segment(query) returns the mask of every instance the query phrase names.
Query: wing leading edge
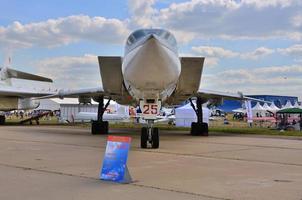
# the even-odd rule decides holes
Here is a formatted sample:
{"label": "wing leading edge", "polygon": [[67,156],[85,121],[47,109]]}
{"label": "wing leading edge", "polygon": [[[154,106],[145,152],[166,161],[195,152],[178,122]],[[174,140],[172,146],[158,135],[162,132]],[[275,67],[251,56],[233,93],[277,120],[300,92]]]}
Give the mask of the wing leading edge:
{"label": "wing leading edge", "polygon": [[198,90],[198,91],[196,96],[201,98],[205,101],[212,100],[220,100],[222,101],[223,99],[234,100],[247,100],[268,103],[272,103],[267,101],[266,101],[254,98],[253,98],[243,95],[243,93],[239,92],[235,93],[223,92],[210,90],[202,89]]}
{"label": "wing leading edge", "polygon": [[44,90],[38,90],[30,89],[18,88],[7,86],[1,86],[0,89],[0,97],[36,97],[40,97],[48,95],[53,95],[57,92],[56,91]]}

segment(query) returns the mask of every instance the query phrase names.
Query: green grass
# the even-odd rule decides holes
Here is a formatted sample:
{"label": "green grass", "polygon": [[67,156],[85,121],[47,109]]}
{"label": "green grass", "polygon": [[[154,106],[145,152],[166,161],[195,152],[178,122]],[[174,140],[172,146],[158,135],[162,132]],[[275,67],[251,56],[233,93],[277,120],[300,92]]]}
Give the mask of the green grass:
{"label": "green grass", "polygon": [[279,130],[264,128],[245,128],[227,127],[210,127],[210,132],[218,132],[227,133],[242,134],[267,135],[286,136],[302,136],[302,131],[284,131],[282,132]]}

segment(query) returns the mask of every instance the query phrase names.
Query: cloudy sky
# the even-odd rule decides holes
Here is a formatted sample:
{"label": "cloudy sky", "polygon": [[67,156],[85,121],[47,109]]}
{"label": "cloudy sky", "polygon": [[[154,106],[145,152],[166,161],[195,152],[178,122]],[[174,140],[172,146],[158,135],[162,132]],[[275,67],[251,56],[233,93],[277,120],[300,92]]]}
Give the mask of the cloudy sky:
{"label": "cloudy sky", "polygon": [[206,56],[206,61],[201,86],[202,88],[233,92],[241,91],[247,94],[268,94],[302,96],[302,0],[296,0],[153,0],[63,0],[42,1],[34,0],[21,1],[17,0],[1,2],[0,13],[0,64],[8,65],[8,58],[12,57],[11,67],[18,69],[47,76],[53,78],[57,87],[81,88],[97,86],[101,83],[96,55],[117,55],[122,56],[126,38],[133,30],[144,27],[163,28],[170,30],[177,38],[180,56]]}

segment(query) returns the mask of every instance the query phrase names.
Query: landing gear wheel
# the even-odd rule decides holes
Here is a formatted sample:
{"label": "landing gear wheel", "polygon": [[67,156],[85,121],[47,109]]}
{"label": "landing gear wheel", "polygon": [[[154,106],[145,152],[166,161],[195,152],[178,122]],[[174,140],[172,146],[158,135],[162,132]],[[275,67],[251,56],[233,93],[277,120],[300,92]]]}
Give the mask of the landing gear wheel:
{"label": "landing gear wheel", "polygon": [[108,134],[108,130],[109,124],[108,126],[108,121],[100,121],[102,122],[96,121],[92,121],[92,125],[91,130],[92,135],[98,135],[96,134],[106,135]]}
{"label": "landing gear wheel", "polygon": [[4,125],[5,123],[5,116],[1,115],[0,118],[0,125]]}
{"label": "landing gear wheel", "polygon": [[152,143],[152,148],[155,149],[159,148],[159,129],[157,128],[153,128],[152,131],[152,141],[151,145]]}
{"label": "landing gear wheel", "polygon": [[192,122],[191,125],[191,131],[190,132],[192,136],[194,136],[198,135],[198,123],[194,122]]}
{"label": "landing gear wheel", "polygon": [[148,129],[145,127],[144,126],[141,130],[141,148],[147,148],[148,136]]}
{"label": "landing gear wheel", "polygon": [[205,123],[192,122],[191,127],[191,135],[194,136],[208,136],[208,125],[209,124]]}

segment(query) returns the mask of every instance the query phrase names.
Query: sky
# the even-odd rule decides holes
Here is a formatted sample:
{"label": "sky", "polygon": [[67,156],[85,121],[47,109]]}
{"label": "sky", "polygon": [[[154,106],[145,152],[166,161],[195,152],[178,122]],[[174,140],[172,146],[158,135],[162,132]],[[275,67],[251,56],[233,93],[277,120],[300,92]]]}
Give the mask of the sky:
{"label": "sky", "polygon": [[[83,88],[100,86],[101,82],[97,59],[97,55],[108,55],[123,56],[125,40],[132,31],[141,28],[163,28],[172,32],[177,39],[180,56],[202,56],[206,58],[202,76],[201,88],[232,92],[240,91],[246,94],[264,94],[297,96],[302,99],[302,0],[174,0],[123,0],[54,0],[50,1],[30,0],[11,0],[1,2],[0,13],[0,66],[7,66],[17,69],[50,77],[55,81],[54,88]],[[14,81],[15,85],[27,85],[22,81]],[[40,87],[50,87],[45,84]],[[12,63],[8,62],[10,56]]]}

